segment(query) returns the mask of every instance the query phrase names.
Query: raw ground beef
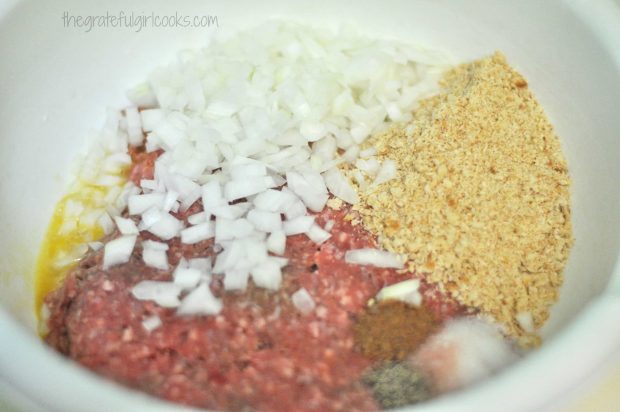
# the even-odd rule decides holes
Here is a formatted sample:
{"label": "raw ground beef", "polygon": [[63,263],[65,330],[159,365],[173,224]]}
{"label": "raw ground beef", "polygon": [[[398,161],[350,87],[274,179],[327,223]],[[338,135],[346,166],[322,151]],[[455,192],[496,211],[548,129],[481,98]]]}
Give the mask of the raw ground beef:
{"label": "raw ground beef", "polygon": [[[139,241],[128,264],[102,270],[103,251],[91,253],[70,273],[61,287],[46,298],[51,313],[46,341],[61,352],[94,371],[129,386],[172,401],[206,408],[232,410],[307,411],[379,410],[368,389],[360,381],[361,376],[372,364],[356,350],[353,338],[353,324],[370,299],[383,287],[415,276],[392,270],[346,264],[343,256],[348,249],[377,246],[373,237],[360,226],[354,226],[344,218],[350,209],[334,210],[326,207],[315,219],[322,226],[329,220],[334,221],[331,238],[319,247],[303,235],[288,237],[285,256],[289,259],[280,291],[272,292],[254,287],[251,281],[245,293],[224,293],[221,278],[215,277],[211,285],[214,294],[223,298],[225,308],[216,316],[177,316],[174,310],[160,307],[153,302],[136,300],[131,294],[132,287],[142,280],[171,280],[173,269],[182,257],[188,258],[214,256],[212,240],[192,245],[181,244],[178,238],[168,242],[170,270],[157,270],[144,265]],[[456,303],[442,296],[432,287],[422,282],[423,301],[443,320],[465,310]],[[315,311],[303,316],[291,303],[291,295],[302,287],[307,290],[316,304]],[[141,155],[140,168],[132,171],[132,181],[151,174],[153,156]],[[142,321],[154,315],[158,315],[164,324],[149,333],[142,325]],[[176,216],[183,219],[200,209],[197,203],[185,214]],[[140,239],[157,239],[146,232],[141,232]]]}

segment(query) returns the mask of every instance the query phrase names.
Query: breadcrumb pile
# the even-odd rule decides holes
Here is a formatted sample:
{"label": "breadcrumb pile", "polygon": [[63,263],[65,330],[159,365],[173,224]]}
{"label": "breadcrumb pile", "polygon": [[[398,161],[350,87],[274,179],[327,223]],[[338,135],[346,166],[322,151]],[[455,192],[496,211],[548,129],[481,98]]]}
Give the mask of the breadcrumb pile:
{"label": "breadcrumb pile", "polygon": [[573,242],[570,216],[569,177],[559,140],[541,107],[529,89],[526,80],[508,65],[503,55],[498,53],[490,57],[457,67],[446,74],[442,82],[442,93],[422,102],[410,124],[396,126],[370,140],[380,159],[393,159],[397,164],[397,178],[359,194],[361,202],[353,208],[359,212],[363,225],[378,236],[380,244],[389,251],[408,255],[409,269],[425,274],[426,278],[463,304],[478,309],[504,326],[506,333],[518,339],[523,347],[540,344],[535,332],[546,320],[550,306],[557,300],[564,267]]}

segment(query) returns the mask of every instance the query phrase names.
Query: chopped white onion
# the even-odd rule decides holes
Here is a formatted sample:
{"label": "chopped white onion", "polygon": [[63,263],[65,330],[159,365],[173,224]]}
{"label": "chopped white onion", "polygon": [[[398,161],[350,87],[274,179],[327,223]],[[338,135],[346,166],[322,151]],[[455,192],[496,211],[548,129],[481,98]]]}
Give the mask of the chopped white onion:
{"label": "chopped white onion", "polygon": [[173,282],[184,290],[190,290],[196,287],[200,280],[202,275],[200,270],[195,268],[187,267],[183,267],[180,265],[173,271]]}
{"label": "chopped white onion", "polygon": [[197,225],[206,221],[208,216],[205,212],[200,212],[195,214],[188,216],[187,220],[189,224],[193,225]]}
{"label": "chopped white onion", "polygon": [[358,201],[358,197],[356,192],[347,179],[338,168],[332,168],[323,174],[327,188],[333,195],[350,204],[356,204]]}
{"label": "chopped white onion", "polygon": [[386,300],[397,300],[417,306],[419,306],[422,302],[422,297],[419,291],[420,282],[419,279],[410,279],[382,288],[376,296],[377,300],[381,301]]}
{"label": "chopped white onion", "polygon": [[144,137],[141,126],[141,121],[139,113],[137,107],[133,106],[125,108],[125,116],[127,124],[127,131],[129,139],[129,143],[133,146],[138,146],[142,144]]}
{"label": "chopped white onion", "polygon": [[164,240],[169,240],[174,237],[178,236],[182,229],[183,225],[182,221],[178,220],[173,216],[168,213],[163,213],[161,219],[159,220],[146,230]]}
{"label": "chopped white onion", "polygon": [[124,218],[119,216],[115,216],[114,221],[117,227],[121,234],[126,235],[133,235],[139,233],[138,229],[135,223],[132,219]]}
{"label": "chopped white onion", "polygon": [[154,224],[160,221],[163,217],[164,212],[159,208],[154,206],[149,209],[142,214],[142,218],[139,229],[144,230],[151,228]]}
{"label": "chopped white onion", "polygon": [[130,258],[134,248],[137,237],[136,235],[124,235],[108,242],[105,246],[103,260],[103,269],[105,270],[116,265],[128,262]]}
{"label": "chopped white onion", "polygon": [[129,196],[128,201],[128,210],[130,215],[134,215],[141,214],[153,207],[162,208],[165,197],[165,194],[161,193],[151,193],[149,194],[133,195]]}
{"label": "chopped white onion", "polygon": [[288,236],[304,233],[308,232],[314,223],[314,216],[301,216],[295,218],[291,220],[288,220],[283,223],[283,227],[284,233]]}
{"label": "chopped white onion", "polygon": [[[375,149],[359,149],[366,138],[387,128],[388,119],[406,122],[418,99],[432,92],[445,64],[432,54],[383,41],[375,41],[281,24],[260,32],[258,44],[256,32],[241,34],[206,53],[196,53],[181,59],[179,63],[157,71],[148,82],[127,92],[134,104],[123,113],[111,110],[103,130],[102,151],[96,151],[89,157],[88,181],[105,188],[97,213],[85,217],[76,205],[76,218],[98,222],[107,234],[114,229],[113,217],[125,241],[114,240],[106,244],[107,266],[129,260],[139,230],[146,230],[166,241],[180,236],[182,243],[193,244],[214,237],[215,262],[211,269],[211,261],[181,262],[175,280],[190,292],[177,311],[181,314],[212,314],[220,311],[222,302],[212,296],[207,284],[211,271],[224,277],[225,290],[244,290],[250,276],[259,287],[278,289],[286,260],[268,254],[284,254],[287,236],[304,233],[318,245],[329,239],[333,221],[321,228],[308,213],[322,211],[328,199],[328,192],[350,204],[358,203],[358,196],[348,177],[355,179],[362,190],[396,177],[396,164],[388,159],[379,164]],[[146,132],[146,151],[164,150],[155,161],[153,179],[142,179],[140,188],[130,185],[120,189],[124,179],[118,172],[131,160],[126,145],[140,145]],[[347,257],[358,263],[390,267],[403,267],[399,258],[385,251],[349,251]],[[165,306],[179,306],[179,285],[163,283],[137,288]],[[166,251],[143,242],[143,258],[151,267],[168,268]],[[175,213],[185,213],[201,197],[203,210],[187,217],[188,229]],[[346,176],[337,168],[344,161],[359,167]],[[139,216],[139,225],[121,216],[126,207],[131,216]],[[65,231],[77,229],[68,222]]]}
{"label": "chopped white onion", "polygon": [[250,176],[243,180],[233,180],[225,184],[224,191],[224,195],[227,201],[231,202],[240,199],[257,194],[268,188],[268,187],[263,176],[255,177]]}
{"label": "chopped white onion", "polygon": [[203,192],[202,195],[203,207],[206,211],[222,205],[226,203],[223,197],[222,192],[221,184],[217,181],[214,180],[209,182],[202,187]]}
{"label": "chopped white onion", "polygon": [[531,312],[519,312],[515,317],[520,327],[527,333],[531,333],[535,332],[535,326]]}
{"label": "chopped white onion", "polygon": [[307,211],[306,206],[302,201],[297,199],[290,205],[287,208],[284,212],[286,219],[291,220],[306,215]]}
{"label": "chopped white onion", "polygon": [[152,332],[154,330],[158,328],[162,325],[162,322],[159,316],[155,315],[147,318],[142,321],[142,325],[144,329],[148,332]]}
{"label": "chopped white onion", "polygon": [[388,181],[396,177],[397,170],[396,165],[394,161],[390,159],[386,159],[382,164],[374,180],[373,185],[378,185]]}
{"label": "chopped white onion", "polygon": [[99,217],[98,222],[99,226],[101,227],[106,235],[111,234],[114,229],[115,226],[114,222],[108,213],[105,212]]}
{"label": "chopped white onion", "polygon": [[345,261],[348,263],[364,265],[369,265],[377,267],[401,269],[404,267],[404,259],[399,255],[389,252],[381,250],[369,248],[362,249],[358,249],[350,250],[345,253]]}
{"label": "chopped white onion", "polygon": [[210,221],[202,223],[196,225],[185,229],[181,231],[181,242],[185,244],[194,244],[199,242],[205,240],[215,237],[215,228],[214,222]]}
{"label": "chopped white onion", "polygon": [[169,247],[166,243],[147,240],[142,242],[143,249],[142,254],[143,260],[146,265],[157,269],[166,270],[169,268],[168,264],[167,251]]}
{"label": "chopped white onion", "polygon": [[151,300],[156,302],[160,306],[170,308],[179,306],[180,302],[178,298],[181,292],[181,287],[171,282],[145,280],[141,281],[132,288],[132,295],[139,300]]}
{"label": "chopped white onion", "polygon": [[246,289],[249,277],[249,270],[244,268],[239,269],[230,269],[225,272],[224,283],[224,289],[228,291],[235,290],[244,290]]}
{"label": "chopped white onion", "polygon": [[328,196],[326,188],[322,178],[317,173],[316,176],[310,172],[300,173],[291,171],[286,173],[286,178],[288,186],[303,202],[307,208],[315,212],[320,212],[327,202]]}
{"label": "chopped white onion", "polygon": [[190,268],[192,268],[200,270],[202,274],[210,274],[212,269],[211,257],[204,257],[202,258],[195,258],[189,259],[188,263]]}
{"label": "chopped white onion", "polygon": [[281,268],[278,262],[272,259],[268,259],[252,269],[251,272],[253,282],[259,287],[273,290],[277,290],[281,283],[282,277]]}
{"label": "chopped white onion", "polygon": [[295,195],[290,192],[279,190],[269,189],[258,194],[253,200],[254,205],[259,209],[270,212],[278,212],[282,213],[292,204],[297,200]]}
{"label": "chopped white onion", "polygon": [[104,247],[104,243],[99,241],[95,241],[91,242],[88,242],[88,246],[94,251],[97,251]]}
{"label": "chopped white onion", "polygon": [[331,232],[335,224],[335,221],[330,219],[325,223],[324,230],[328,231],[326,232]]}
{"label": "chopped white onion", "polygon": [[206,283],[202,283],[186,296],[181,303],[181,304],[177,311],[178,315],[214,315],[219,313],[223,306],[222,301],[214,297]]}
{"label": "chopped white onion", "polygon": [[328,240],[331,236],[331,234],[323,229],[317,223],[313,223],[309,229],[309,230],[304,233],[316,244],[321,244]]}
{"label": "chopped white onion", "polygon": [[286,245],[286,234],[282,231],[276,231],[271,233],[267,239],[267,247],[270,252],[280,255],[284,254]]}
{"label": "chopped white onion", "polygon": [[301,288],[294,293],[293,293],[291,297],[294,305],[302,314],[307,315],[313,312],[316,306],[314,301],[308,291],[304,288]]}
{"label": "chopped white onion", "polygon": [[255,209],[248,211],[247,220],[258,230],[265,232],[271,232],[280,231],[282,227],[282,223],[280,213],[262,211]]}

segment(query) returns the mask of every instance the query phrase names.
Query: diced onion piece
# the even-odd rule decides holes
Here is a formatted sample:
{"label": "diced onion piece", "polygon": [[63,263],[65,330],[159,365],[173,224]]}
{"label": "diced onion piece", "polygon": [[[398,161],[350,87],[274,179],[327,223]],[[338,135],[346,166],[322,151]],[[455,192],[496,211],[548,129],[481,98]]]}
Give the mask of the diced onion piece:
{"label": "diced onion piece", "polygon": [[121,234],[126,235],[133,235],[139,233],[138,229],[135,223],[132,219],[124,218],[119,216],[115,216],[114,219],[115,223]]}
{"label": "diced onion piece", "polygon": [[535,326],[531,312],[519,312],[515,317],[520,327],[527,333],[531,333],[535,332]]}
{"label": "diced onion piece", "polygon": [[304,288],[301,288],[291,295],[293,304],[302,314],[307,315],[313,312],[315,308],[315,303],[308,291]]}
{"label": "diced onion piece", "polygon": [[308,232],[314,223],[314,216],[303,216],[297,217],[291,220],[288,220],[283,223],[283,227],[284,233],[288,236],[304,233]]}
{"label": "diced onion piece", "polygon": [[419,306],[422,302],[422,297],[419,291],[420,282],[419,279],[410,279],[382,288],[376,296],[376,299],[380,301],[387,300],[397,300],[417,306]]}
{"label": "diced onion piece", "polygon": [[161,193],[148,193],[150,194],[131,195],[128,199],[128,210],[130,215],[134,215],[141,214],[153,207],[162,208],[165,197],[165,194]]}
{"label": "diced onion piece", "polygon": [[282,277],[281,267],[277,261],[268,258],[267,260],[252,269],[251,272],[253,282],[259,287],[266,288],[266,289],[275,290],[279,289],[281,283]]}
{"label": "diced onion piece", "polygon": [[201,224],[199,223],[204,223],[207,219],[208,215],[204,212],[200,212],[195,214],[188,216],[187,220],[189,224],[194,225]]}
{"label": "diced onion piece", "polygon": [[144,329],[148,332],[152,332],[154,330],[158,328],[162,325],[162,322],[159,316],[155,315],[147,318],[142,321],[142,325]]}
{"label": "diced onion piece", "polygon": [[323,243],[331,237],[331,234],[323,229],[317,224],[313,223],[311,227],[305,233],[314,243],[319,244]]}
{"label": "diced onion piece", "polygon": [[356,204],[359,200],[356,192],[347,179],[338,168],[334,167],[323,174],[327,188],[333,195],[350,204]]}
{"label": "diced onion piece", "polygon": [[[165,196],[163,203],[162,210],[168,212],[172,210],[177,202],[179,198],[179,193],[178,193],[174,191],[168,191]],[[201,196],[197,196],[196,199],[199,197]]]}
{"label": "diced onion piece", "polygon": [[377,151],[376,148],[372,147],[368,148],[359,152],[359,157],[362,158],[367,158],[376,155]]}
{"label": "diced onion piece", "polygon": [[157,207],[152,207],[146,211],[142,215],[142,219],[140,223],[139,229],[144,230],[148,229],[156,223],[162,219],[164,212]]}
{"label": "diced onion piece", "polygon": [[184,290],[190,290],[196,287],[199,282],[201,278],[201,272],[199,269],[188,267],[183,267],[179,265],[173,272],[173,282],[179,286]]}
{"label": "diced onion piece", "polygon": [[142,241],[143,249],[142,253],[143,259],[146,265],[157,269],[166,270],[169,268],[168,264],[167,251],[169,247],[166,243],[147,240],[143,242]]}
{"label": "diced onion piece", "polygon": [[249,203],[245,202],[246,203],[239,203],[232,205],[224,204],[209,210],[211,214],[219,218],[236,219],[243,216],[249,208]]}
{"label": "diced onion piece", "polygon": [[280,255],[284,254],[286,245],[286,234],[282,231],[276,231],[271,233],[267,239],[267,247],[270,252]]}
{"label": "diced onion piece", "polygon": [[390,159],[386,159],[381,166],[377,174],[375,179],[372,184],[374,185],[378,185],[388,181],[396,177],[397,170],[396,165],[394,161]]}
{"label": "diced onion piece", "polygon": [[356,163],[357,168],[365,173],[370,176],[375,176],[378,171],[380,166],[379,163],[375,157],[372,157],[368,159],[358,159]]}
{"label": "diced onion piece", "polygon": [[156,191],[160,189],[156,180],[142,179],[140,182],[140,186],[142,189],[146,189]]}
{"label": "diced onion piece", "polygon": [[200,270],[202,274],[210,274],[212,269],[211,257],[202,257],[200,258],[195,258],[189,259],[188,263],[190,268],[192,268]]}
{"label": "diced onion piece", "polygon": [[239,269],[230,269],[225,272],[224,281],[224,289],[228,291],[233,290],[244,290],[246,289],[249,276],[249,270],[244,268]]}
{"label": "diced onion piece", "polygon": [[125,108],[125,116],[127,124],[127,131],[129,139],[129,143],[133,146],[138,146],[142,144],[144,137],[141,126],[141,119],[137,107],[133,106]]}
{"label": "diced onion piece", "polygon": [[99,241],[95,241],[91,242],[88,242],[88,246],[94,251],[97,251],[104,247],[104,243]]}
{"label": "diced onion piece", "polygon": [[282,224],[280,213],[262,211],[255,209],[248,211],[247,220],[254,225],[255,229],[265,232],[272,232],[281,230]]}
{"label": "diced onion piece", "polygon": [[264,177],[249,177],[243,180],[233,180],[226,183],[224,189],[224,195],[227,201],[231,202],[243,198],[260,193],[261,192],[268,188],[266,183]]}
{"label": "diced onion piece", "polygon": [[245,248],[242,240],[234,240],[228,243],[221,253],[218,254],[213,269],[213,273],[217,274],[221,274],[226,272],[227,270],[232,269],[241,261],[245,258]]}
{"label": "diced onion piece", "polygon": [[259,264],[265,261],[268,257],[268,253],[266,243],[263,238],[249,237],[241,240],[244,250],[245,256],[244,262],[239,264],[247,267],[251,267],[255,265]]}
{"label": "diced onion piece", "polygon": [[103,269],[105,270],[116,265],[128,262],[130,258],[134,248],[137,237],[136,235],[125,235],[108,242],[105,246],[103,260]]}
{"label": "diced onion piece", "polygon": [[107,212],[105,212],[99,217],[98,222],[99,226],[101,227],[106,235],[110,234],[114,230],[114,226],[115,226],[114,222],[110,216]]}
{"label": "diced onion piece", "polygon": [[202,195],[203,204],[203,208],[207,211],[224,204],[225,202],[222,193],[221,184],[217,181],[214,180],[209,182],[202,187],[203,194]]}
{"label": "diced onion piece", "polygon": [[223,306],[222,301],[219,299],[214,297],[206,283],[202,283],[187,295],[182,301],[180,306],[177,311],[177,314],[182,315],[214,315],[219,313]]}
{"label": "diced onion piece", "polygon": [[307,211],[306,206],[302,201],[297,199],[284,211],[284,213],[287,219],[290,220],[306,215]]}
{"label": "diced onion piece", "polygon": [[327,131],[324,124],[315,122],[303,121],[300,126],[300,134],[310,142],[316,141],[324,137]]}
{"label": "diced onion piece", "polygon": [[326,230],[327,232],[331,232],[335,224],[335,221],[333,220],[329,220],[325,223],[324,230]]}
{"label": "diced onion piece", "polygon": [[185,229],[180,232],[181,238],[181,242],[185,244],[194,244],[207,239],[213,238],[215,234],[214,222],[211,221],[202,223],[196,225]]}
{"label": "diced onion piece", "polygon": [[290,171],[286,173],[287,186],[303,201],[307,208],[315,212],[320,212],[325,205],[328,199],[328,194],[323,180],[317,173],[317,178],[314,178],[313,174],[309,172],[301,173]]}
{"label": "diced onion piece", "polygon": [[149,249],[165,251],[169,250],[169,246],[167,243],[149,240],[146,240],[142,242],[143,248],[147,248]]}
{"label": "diced onion piece", "polygon": [[222,218],[217,218],[215,225],[215,234],[216,242],[220,243],[223,240],[230,240],[236,238],[243,238],[249,236],[254,231],[254,227],[248,220],[244,218],[233,220]]}
{"label": "diced onion piece", "polygon": [[171,282],[144,280],[141,281],[132,288],[132,295],[139,300],[151,300],[163,307],[171,308],[179,306],[180,302],[178,298],[181,292],[181,287]]}
{"label": "diced onion piece", "polygon": [[146,108],[155,107],[158,105],[157,99],[152,89],[148,83],[142,83],[130,89],[126,93],[128,99],[138,107],[142,108]]}
{"label": "diced onion piece", "polygon": [[148,229],[149,232],[157,236],[163,240],[169,240],[174,237],[178,236],[183,226],[183,223],[168,213],[163,213],[161,219],[154,224],[150,227]]}
{"label": "diced onion piece", "polygon": [[224,117],[228,117],[234,114],[238,109],[235,104],[225,101],[212,101],[206,109],[206,112],[213,116]]}
{"label": "diced onion piece", "polygon": [[234,159],[230,163],[231,167],[230,174],[233,180],[244,180],[249,177],[260,176],[265,176],[267,173],[266,165],[261,162],[251,159],[239,156]]}
{"label": "diced onion piece", "polygon": [[272,212],[278,212],[283,213],[288,207],[290,205],[298,199],[296,197],[293,193],[281,190],[268,189],[258,194],[253,200],[254,205],[261,210]]}
{"label": "diced onion piece", "polygon": [[369,265],[377,267],[401,269],[404,267],[404,261],[399,255],[386,251],[369,248],[365,248],[363,249],[358,249],[350,250],[345,253],[345,261],[348,263],[364,265]]}

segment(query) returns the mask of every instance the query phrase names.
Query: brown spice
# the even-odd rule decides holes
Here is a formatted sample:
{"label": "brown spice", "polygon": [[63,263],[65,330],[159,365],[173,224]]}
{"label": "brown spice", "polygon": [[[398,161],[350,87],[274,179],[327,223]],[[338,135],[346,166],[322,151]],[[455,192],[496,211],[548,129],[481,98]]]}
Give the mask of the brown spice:
{"label": "brown spice", "polygon": [[393,252],[407,254],[411,270],[427,273],[427,278],[464,305],[477,308],[505,325],[507,332],[526,346],[538,344],[538,338],[519,323],[517,315],[525,313],[532,316],[535,328],[539,328],[547,318],[550,305],[557,300],[563,269],[573,242],[570,218],[569,176],[558,138],[524,78],[510,67],[503,56],[498,53],[491,57],[460,66],[447,73],[443,80],[444,92],[422,102],[412,124],[398,126],[370,139],[381,160],[389,158],[397,163],[398,177],[360,195],[360,202],[355,208],[360,214],[363,225],[378,236],[381,246]]}
{"label": "brown spice", "polygon": [[375,360],[390,361],[401,360],[414,351],[431,334],[438,328],[438,322],[431,313],[424,306],[418,307],[394,300],[388,300],[371,306],[361,315],[354,327],[354,335],[357,344],[363,354]]}

